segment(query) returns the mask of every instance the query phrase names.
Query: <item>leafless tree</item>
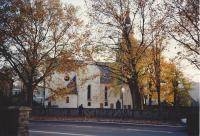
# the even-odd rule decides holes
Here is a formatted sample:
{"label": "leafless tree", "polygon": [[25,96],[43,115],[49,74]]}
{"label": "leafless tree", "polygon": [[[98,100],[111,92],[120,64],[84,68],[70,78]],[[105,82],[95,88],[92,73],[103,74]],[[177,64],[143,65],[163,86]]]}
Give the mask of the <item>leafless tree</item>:
{"label": "leafless tree", "polygon": [[172,0],[170,1],[165,1],[165,13],[168,17],[168,23],[167,21],[168,27],[168,32],[170,36],[178,42],[180,46],[184,47],[186,50],[186,52],[179,52],[178,54],[180,57],[189,61],[193,64],[199,69],[200,69],[200,46],[199,41],[200,43],[200,38],[199,31],[200,33],[199,20],[199,1],[197,0],[189,0],[191,1],[185,0]]}

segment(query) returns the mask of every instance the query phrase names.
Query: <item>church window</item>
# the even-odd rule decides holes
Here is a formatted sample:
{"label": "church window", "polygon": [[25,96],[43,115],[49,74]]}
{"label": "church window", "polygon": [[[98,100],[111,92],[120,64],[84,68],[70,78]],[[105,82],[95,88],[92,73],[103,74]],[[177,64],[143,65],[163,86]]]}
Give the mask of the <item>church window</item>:
{"label": "church window", "polygon": [[91,98],[91,85],[88,85],[87,90],[87,98],[90,102]]}
{"label": "church window", "polygon": [[69,97],[67,95],[66,99],[66,103],[69,103]]}
{"label": "church window", "polygon": [[88,102],[88,106],[91,106],[91,102]]}
{"label": "church window", "polygon": [[106,85],[105,90],[105,101],[109,100],[108,99],[108,91],[106,90],[108,90]]}
{"label": "church window", "polygon": [[106,100],[105,102],[105,106],[108,106],[108,102]]}

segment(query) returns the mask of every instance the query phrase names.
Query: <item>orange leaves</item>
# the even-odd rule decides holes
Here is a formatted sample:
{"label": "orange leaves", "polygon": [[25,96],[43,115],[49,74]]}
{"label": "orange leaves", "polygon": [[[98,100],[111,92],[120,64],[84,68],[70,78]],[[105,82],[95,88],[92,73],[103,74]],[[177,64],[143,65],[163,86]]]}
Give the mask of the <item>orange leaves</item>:
{"label": "orange leaves", "polygon": [[46,14],[45,7],[43,1],[40,1],[36,3],[36,8],[34,14],[33,12],[33,16],[34,20],[40,21],[44,21],[44,18],[48,17],[47,16],[47,12]]}
{"label": "orange leaves", "polygon": [[81,87],[84,86],[85,83],[89,81],[91,81],[98,77],[100,77],[100,74],[95,74],[93,75],[92,75],[88,77],[81,78],[80,85]]}
{"label": "orange leaves", "polygon": [[82,63],[78,61],[74,60],[71,58],[68,57],[70,56],[64,55],[60,58],[59,58],[57,63],[59,63],[59,68],[58,66],[56,70],[59,72],[64,72],[68,73],[72,71],[76,71],[78,68],[82,66]]}
{"label": "orange leaves", "polygon": [[55,90],[51,92],[54,94],[47,98],[50,100],[56,100],[61,99],[71,92],[72,91],[68,88],[64,87],[65,88],[58,88]]}
{"label": "orange leaves", "polygon": [[[59,0],[39,0],[28,2],[21,0],[12,0],[7,6],[9,7],[1,7],[6,12],[1,12],[1,16],[0,20],[3,24],[0,28],[0,33],[5,33],[4,37],[1,37],[0,39],[4,38],[6,43],[2,45],[1,52],[6,52],[4,58],[6,58],[12,67],[13,66],[21,80],[27,83],[23,84],[31,86],[31,85],[35,86],[45,78],[45,77],[50,75],[55,69],[71,71],[77,68],[80,64],[76,61],[74,61],[80,52],[81,46],[84,42],[83,38],[81,37],[82,33],[78,30],[82,22],[76,14],[77,10],[73,5],[68,5],[64,6]],[[58,68],[59,64],[61,67]]]}

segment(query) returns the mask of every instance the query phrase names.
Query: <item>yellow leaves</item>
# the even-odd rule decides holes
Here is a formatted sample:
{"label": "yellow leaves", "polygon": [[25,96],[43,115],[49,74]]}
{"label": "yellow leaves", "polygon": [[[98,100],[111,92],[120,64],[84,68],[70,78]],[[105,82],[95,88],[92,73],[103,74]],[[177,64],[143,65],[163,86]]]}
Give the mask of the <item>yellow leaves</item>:
{"label": "yellow leaves", "polygon": [[47,13],[44,8],[42,4],[44,3],[40,2],[36,5],[36,9],[34,14],[33,15],[34,20],[37,21],[44,21],[47,16]]}
{"label": "yellow leaves", "polygon": [[120,52],[122,53],[121,55],[125,58],[130,58],[128,59],[135,57],[137,52],[140,47],[139,47],[136,39],[135,39],[133,34],[131,33],[129,33],[129,37],[128,37],[130,41],[130,46],[131,46],[130,48],[128,44],[129,44],[126,39],[122,39],[121,44],[121,48],[120,46],[121,50]]}
{"label": "yellow leaves", "polygon": [[110,83],[107,84],[108,88],[111,88],[108,90],[110,90],[116,95],[121,93],[121,87],[122,87],[119,80],[115,78],[113,78]]}
{"label": "yellow leaves", "polygon": [[[136,40],[132,34],[129,34],[130,45],[127,44],[129,44],[126,39],[122,39],[121,44],[120,42],[120,47],[119,47],[120,49],[117,57],[118,57],[117,59],[123,63],[125,64],[129,64],[131,59],[134,59],[136,55],[136,50],[137,52],[138,45]],[[130,46],[132,47],[129,47]]]}
{"label": "yellow leaves", "polygon": [[64,57],[67,55],[63,55],[58,61],[59,65],[59,67],[57,67],[57,71],[59,72],[63,72],[63,71],[67,73],[72,71],[76,71],[78,68],[82,66],[82,64],[78,61],[74,60],[70,58]]}
{"label": "yellow leaves", "polygon": [[[77,26],[81,26],[83,23],[83,21],[79,18],[78,18],[75,16],[73,16],[77,13],[78,9],[78,8],[73,5],[67,4],[69,5],[64,5],[63,16],[64,17],[63,20],[66,20],[67,23],[71,25]],[[72,21],[69,21],[70,20]]]}
{"label": "yellow leaves", "polygon": [[58,88],[52,92],[54,94],[47,98],[50,100],[56,100],[61,99],[67,95],[67,94],[71,93],[72,90],[66,87],[64,88]]}
{"label": "yellow leaves", "polygon": [[96,74],[92,75],[88,77],[81,78],[80,83],[79,83],[81,87],[84,86],[85,83],[89,81],[91,81],[98,77],[100,77],[100,74]]}
{"label": "yellow leaves", "polygon": [[171,103],[174,101],[174,97],[171,93],[171,95],[167,95],[164,97],[166,101],[166,102]]}

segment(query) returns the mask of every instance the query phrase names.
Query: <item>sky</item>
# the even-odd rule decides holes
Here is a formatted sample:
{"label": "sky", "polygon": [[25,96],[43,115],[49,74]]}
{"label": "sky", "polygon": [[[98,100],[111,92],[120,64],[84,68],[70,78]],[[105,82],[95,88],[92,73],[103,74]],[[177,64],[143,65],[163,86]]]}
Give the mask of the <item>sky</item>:
{"label": "sky", "polygon": [[[189,61],[183,60],[183,62],[182,60],[178,66],[183,72],[187,78],[188,78],[193,81],[198,82],[200,82],[200,71],[188,62]],[[171,41],[170,44],[171,45],[166,47],[168,48],[163,52],[163,54],[166,58],[167,59],[172,59],[178,54],[176,53],[180,51],[183,49],[179,47],[181,46],[177,46],[177,43],[175,41]],[[70,3],[74,5],[79,7],[81,12],[82,17],[85,18],[86,14],[85,4],[84,0],[60,0],[63,1],[65,3]]]}
{"label": "sky", "polygon": [[[183,61],[180,61],[178,65],[177,65],[185,75],[187,77],[191,80],[196,82],[200,82],[200,69],[199,71],[196,67],[186,60],[181,60]],[[178,46],[176,42],[173,41],[168,44],[171,46],[167,46],[166,50],[163,53],[164,56],[168,59],[172,59],[176,57],[177,56],[177,52],[181,51],[184,49],[182,48],[179,46]]]}

